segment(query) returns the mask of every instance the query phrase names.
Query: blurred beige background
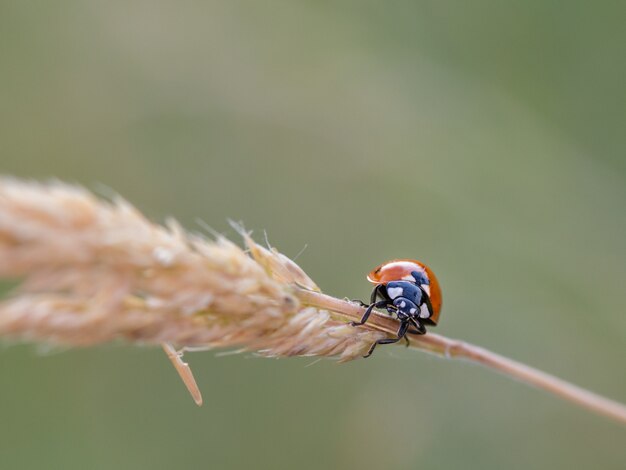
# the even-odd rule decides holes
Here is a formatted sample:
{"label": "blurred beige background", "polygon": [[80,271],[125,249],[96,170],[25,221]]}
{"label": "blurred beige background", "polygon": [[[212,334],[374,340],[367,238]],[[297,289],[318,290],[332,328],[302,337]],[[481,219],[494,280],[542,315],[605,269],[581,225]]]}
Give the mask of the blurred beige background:
{"label": "blurred beige background", "polygon": [[[626,402],[624,289],[626,276],[626,109],[623,12],[622,2],[480,2],[121,2],[1,2],[0,7],[0,172],[31,178],[55,178],[81,183],[99,192],[118,191],[157,221],[172,215],[195,231],[198,219],[236,239],[226,219],[240,220],[292,257],[309,245],[297,260],[330,295],[366,298],[370,288],[364,276],[372,267],[394,256],[422,259],[434,268],[444,287],[444,310],[437,332],[477,343]],[[620,426],[478,367],[441,360],[397,347],[381,348],[372,359],[342,365],[309,359],[265,360],[249,354],[219,357],[212,351],[188,356],[205,397],[205,406],[196,409],[161,350],[112,345],[95,349],[63,351],[5,343],[0,355],[0,468],[13,469],[227,469],[410,468],[433,469],[622,469],[626,460],[626,431]]]}

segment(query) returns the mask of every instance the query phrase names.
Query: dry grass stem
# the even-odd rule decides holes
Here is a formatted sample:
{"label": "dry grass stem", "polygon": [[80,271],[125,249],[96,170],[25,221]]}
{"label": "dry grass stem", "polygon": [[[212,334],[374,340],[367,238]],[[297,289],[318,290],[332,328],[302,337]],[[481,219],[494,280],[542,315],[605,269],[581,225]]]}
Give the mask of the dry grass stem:
{"label": "dry grass stem", "polygon": [[[448,358],[458,358],[478,363],[523,382],[545,390],[597,413],[604,415],[626,424],[626,407],[622,404],[589,391],[534,368],[471,344],[432,333],[424,335],[408,335],[410,339],[410,347]],[[353,303],[327,296],[321,293],[300,290],[298,296],[304,304],[314,305],[318,308],[327,309],[343,317],[347,320],[353,320],[362,316],[362,307]],[[391,334],[397,330],[397,324],[391,317],[377,315],[370,320],[371,326]]]}
{"label": "dry grass stem", "polygon": [[[270,357],[303,356],[334,357],[344,362],[362,356],[374,341],[392,335],[397,329],[396,320],[375,314],[367,325],[355,329],[347,321],[360,319],[364,309],[356,304],[324,295],[300,267],[276,250],[259,246],[242,230],[247,252],[218,234],[213,240],[186,231],[171,219],[164,226],[153,224],[122,198],[106,201],[79,187],[56,182],[44,184],[0,177],[0,279],[20,280],[19,286],[9,297],[0,302],[0,337],[73,346],[87,346],[115,340],[162,346],[198,404],[203,401],[192,374],[177,348],[233,348]],[[469,344],[430,334],[410,337],[411,347],[448,357],[458,357],[479,363],[626,424],[626,407],[532,368]]]}

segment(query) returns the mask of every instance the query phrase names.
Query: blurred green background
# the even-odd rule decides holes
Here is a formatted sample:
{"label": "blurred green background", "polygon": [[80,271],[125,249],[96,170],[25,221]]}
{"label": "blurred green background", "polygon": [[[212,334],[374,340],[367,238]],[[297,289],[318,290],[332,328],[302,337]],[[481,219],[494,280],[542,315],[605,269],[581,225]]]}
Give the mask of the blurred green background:
{"label": "blurred green background", "polygon": [[[522,2],[374,1],[66,2],[3,1],[0,5],[0,172],[25,177],[62,179],[100,190],[103,185],[122,194],[157,221],[172,215],[194,230],[197,217],[237,240],[226,219],[241,220],[291,257],[309,245],[297,260],[328,294],[366,299],[370,287],[363,276],[374,266],[392,257],[415,257],[432,265],[444,286],[444,311],[437,332],[471,341],[551,372],[622,401],[626,401],[624,292],[626,275],[626,113],[623,2],[541,1]],[[511,469],[625,468],[626,430],[618,425],[476,366],[442,360],[402,348],[382,347],[372,359],[345,364],[307,359],[265,360],[250,354],[219,357],[212,352],[187,355],[205,396],[205,406],[197,409],[160,349],[112,345],[86,350],[59,351],[6,343],[0,355],[0,469],[340,468]]]}

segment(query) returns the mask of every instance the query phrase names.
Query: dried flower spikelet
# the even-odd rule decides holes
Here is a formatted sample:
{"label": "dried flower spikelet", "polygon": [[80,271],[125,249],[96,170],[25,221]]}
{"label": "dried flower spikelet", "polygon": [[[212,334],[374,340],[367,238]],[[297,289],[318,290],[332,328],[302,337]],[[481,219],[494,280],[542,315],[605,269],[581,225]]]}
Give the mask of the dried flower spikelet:
{"label": "dried flower spikelet", "polygon": [[241,225],[232,223],[233,227],[238,230],[251,254],[256,261],[265,268],[267,272],[271,277],[279,282],[289,284],[295,284],[312,291],[319,292],[321,291],[312,279],[293,261],[272,247],[267,249],[254,242],[249,233],[245,231]]}
{"label": "dried flower spikelet", "polygon": [[188,233],[172,219],[163,226],[152,223],[121,197],[108,202],[80,187],[57,182],[39,183],[0,177],[0,279],[17,279],[21,282],[13,294],[0,303],[0,336],[73,345],[88,345],[119,339],[141,343],[171,343],[179,346],[232,347],[255,351],[267,356],[333,356],[346,360],[362,355],[373,342],[386,334],[366,328],[352,328],[323,310],[302,306],[293,294],[294,285],[318,292],[318,287],[295,263],[275,250],[260,247],[244,232],[244,239],[251,256],[235,244],[220,236],[213,240]]}
{"label": "dried flower spikelet", "polygon": [[[190,234],[172,219],[164,226],[153,224],[121,197],[106,202],[80,187],[54,182],[44,184],[0,177],[0,279],[17,280],[19,284],[12,295],[0,302],[0,337],[75,346],[84,346],[115,340],[162,345],[198,405],[202,403],[202,397],[189,368],[173,346],[226,347],[252,351],[271,357],[298,356],[332,356],[344,361],[363,355],[374,341],[391,336],[397,325],[389,318],[373,314],[367,325],[353,328],[345,321],[358,319],[361,312],[356,305],[320,293],[314,282],[292,261],[274,249],[258,246],[246,232],[242,233],[250,256],[235,244],[220,236],[213,240]],[[411,338],[411,345],[422,350],[476,362],[553,393],[560,397],[626,424],[626,406],[593,393],[525,365],[469,344],[430,333],[423,336]]]}

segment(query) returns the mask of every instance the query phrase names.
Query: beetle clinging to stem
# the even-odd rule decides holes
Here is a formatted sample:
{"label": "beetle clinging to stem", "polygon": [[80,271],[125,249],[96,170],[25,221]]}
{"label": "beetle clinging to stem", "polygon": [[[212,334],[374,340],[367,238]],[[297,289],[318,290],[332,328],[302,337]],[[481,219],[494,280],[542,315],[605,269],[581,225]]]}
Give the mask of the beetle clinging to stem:
{"label": "beetle clinging to stem", "polygon": [[352,327],[365,324],[374,308],[385,309],[391,314],[395,314],[400,323],[396,338],[389,338],[381,339],[373,343],[365,357],[370,357],[377,345],[395,343],[403,339],[408,332],[416,334],[426,334],[425,324],[436,326],[439,318],[442,300],[440,285],[431,269],[419,261],[408,259],[398,259],[383,264],[371,271],[367,277],[368,281],[375,284],[369,304],[360,303],[368,308],[359,322],[351,322]]}

